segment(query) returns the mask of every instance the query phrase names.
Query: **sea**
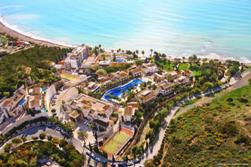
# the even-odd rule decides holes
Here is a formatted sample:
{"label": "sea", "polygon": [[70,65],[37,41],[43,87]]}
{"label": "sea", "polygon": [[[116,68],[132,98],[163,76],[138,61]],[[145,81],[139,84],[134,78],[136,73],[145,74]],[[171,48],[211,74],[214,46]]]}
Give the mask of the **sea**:
{"label": "sea", "polygon": [[92,46],[101,44],[105,48],[117,49],[144,50],[147,52],[151,49],[165,53],[170,56],[176,56],[181,57],[195,54],[205,56],[220,58],[226,57],[244,61],[251,61],[251,0],[0,0],[0,17],[2,22],[11,28],[28,35],[38,38],[71,45],[87,44]]}

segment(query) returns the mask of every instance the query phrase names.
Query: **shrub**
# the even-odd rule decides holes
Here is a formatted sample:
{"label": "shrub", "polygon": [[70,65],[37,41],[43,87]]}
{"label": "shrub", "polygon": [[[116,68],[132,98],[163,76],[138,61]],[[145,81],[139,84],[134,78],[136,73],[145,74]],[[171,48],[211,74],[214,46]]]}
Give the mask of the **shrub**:
{"label": "shrub", "polygon": [[41,133],[39,136],[40,139],[43,140],[46,138],[46,134],[45,133]]}
{"label": "shrub", "polygon": [[52,136],[47,136],[48,141],[51,141],[52,140]]}
{"label": "shrub", "polygon": [[12,140],[13,145],[14,144],[18,144],[22,143],[22,140],[20,138],[16,138]]}
{"label": "shrub", "polygon": [[249,100],[243,97],[239,97],[241,98],[238,98],[239,102],[244,103],[248,103],[249,101]]}
{"label": "shrub", "polygon": [[246,136],[242,135],[239,135],[235,141],[234,140],[235,144],[244,144],[248,145],[250,143],[250,139]]}
{"label": "shrub", "polygon": [[8,153],[12,147],[12,145],[13,144],[9,143],[5,145],[4,150],[4,151]]}
{"label": "shrub", "polygon": [[221,129],[221,132],[228,135],[229,136],[235,136],[238,132],[238,130],[234,121],[230,121],[232,122],[228,122],[223,125]]}

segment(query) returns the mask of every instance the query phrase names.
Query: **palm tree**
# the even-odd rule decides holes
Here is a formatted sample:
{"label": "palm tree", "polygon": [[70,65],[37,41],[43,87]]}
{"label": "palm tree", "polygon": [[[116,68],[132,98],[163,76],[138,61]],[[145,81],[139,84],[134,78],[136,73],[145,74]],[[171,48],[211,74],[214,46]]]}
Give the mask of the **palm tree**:
{"label": "palm tree", "polygon": [[145,53],[145,51],[143,49],[141,53],[142,53],[143,56]]}
{"label": "palm tree", "polygon": [[78,138],[84,141],[84,144],[86,144],[86,140],[88,137],[88,135],[86,131],[79,131],[78,134]]}
{"label": "palm tree", "polygon": [[152,57],[153,51],[153,49],[150,49],[151,54],[150,57]]}

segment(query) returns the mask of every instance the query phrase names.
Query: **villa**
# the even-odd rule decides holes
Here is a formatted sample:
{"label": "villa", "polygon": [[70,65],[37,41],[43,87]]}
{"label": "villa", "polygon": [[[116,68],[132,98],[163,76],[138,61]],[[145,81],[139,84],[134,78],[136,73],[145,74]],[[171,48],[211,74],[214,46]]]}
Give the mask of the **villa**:
{"label": "villa", "polygon": [[2,124],[7,118],[8,120],[9,115],[8,117],[7,111],[3,108],[0,108],[0,124]]}
{"label": "villa", "polygon": [[71,105],[74,110],[80,111],[84,118],[88,119],[89,121],[97,123],[101,125],[102,126],[106,125],[107,127],[109,124],[110,119],[112,112],[113,114],[114,108],[112,104],[111,106],[111,104],[94,98],[84,94],[82,94],[74,100]]}
{"label": "villa", "polygon": [[167,76],[167,74],[166,73],[158,74],[160,73],[155,73],[153,76],[153,78],[154,82],[158,83],[159,82],[163,82],[161,81],[166,80]]}
{"label": "villa", "polygon": [[157,97],[158,93],[156,91],[147,89],[148,90],[144,90],[137,95],[137,98],[141,104],[145,104],[150,102],[152,101]]}
{"label": "villa", "polygon": [[42,97],[41,88],[37,86],[38,87],[33,88],[29,90],[28,103],[28,108],[35,111],[41,111],[42,109]]}
{"label": "villa", "polygon": [[127,103],[127,104],[125,108],[123,117],[125,122],[131,122],[133,117],[135,114],[135,113],[139,106],[138,102],[131,102]]}
{"label": "villa", "polygon": [[157,89],[158,91],[158,95],[167,96],[172,97],[170,96],[174,96],[175,92],[175,84],[173,83],[169,83],[168,81],[165,81],[158,83]]}
{"label": "villa", "polygon": [[157,73],[159,70],[157,66],[153,64],[149,63],[150,64],[144,64],[142,70],[145,76],[146,75],[151,75]]}
{"label": "villa", "polygon": [[26,97],[26,92],[24,88],[24,86],[22,86],[15,92],[13,96],[4,100],[0,103],[0,109],[5,111],[7,112],[9,116],[17,118],[19,116],[23,113],[24,113],[24,107],[26,104],[25,95]]}
{"label": "villa", "polygon": [[129,70],[129,74],[134,77],[141,77],[142,73],[141,67],[139,67],[133,66],[135,67],[131,67]]}

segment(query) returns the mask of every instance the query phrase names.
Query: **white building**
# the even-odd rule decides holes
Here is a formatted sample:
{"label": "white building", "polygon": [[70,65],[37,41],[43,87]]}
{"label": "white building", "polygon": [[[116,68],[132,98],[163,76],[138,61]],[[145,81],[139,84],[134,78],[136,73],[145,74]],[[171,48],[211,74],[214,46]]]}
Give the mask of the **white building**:
{"label": "white building", "polygon": [[95,121],[99,123],[109,124],[110,118],[111,115],[114,110],[114,108],[112,104],[102,101],[86,95],[83,94],[78,97],[78,98],[74,100],[71,106],[76,109],[82,111],[83,116],[89,120],[90,121]]}
{"label": "white building", "polygon": [[0,107],[0,124],[1,124],[9,117],[6,110],[5,109]]}
{"label": "white building", "polygon": [[56,95],[56,89],[54,84],[50,86],[46,91],[45,98],[44,96],[45,104],[45,105],[48,111],[50,104],[51,100],[54,95]]}
{"label": "white building", "polygon": [[24,108],[23,108],[26,104],[26,98],[25,100],[26,95],[26,91],[25,91],[23,86],[19,88],[11,97],[4,100],[0,103],[0,107],[2,111],[6,111],[9,116],[13,117],[17,117],[21,115],[24,111]]}
{"label": "white building", "polygon": [[81,46],[76,48],[72,51],[72,52],[68,54],[67,58],[65,60],[65,69],[66,69],[70,70],[75,69],[75,70],[80,68],[83,62],[83,60],[88,58],[88,47],[86,46]]}
{"label": "white building", "polygon": [[135,113],[139,106],[137,102],[131,102],[126,104],[128,105],[125,107],[124,115],[123,117],[125,122],[131,122],[135,114]]}

